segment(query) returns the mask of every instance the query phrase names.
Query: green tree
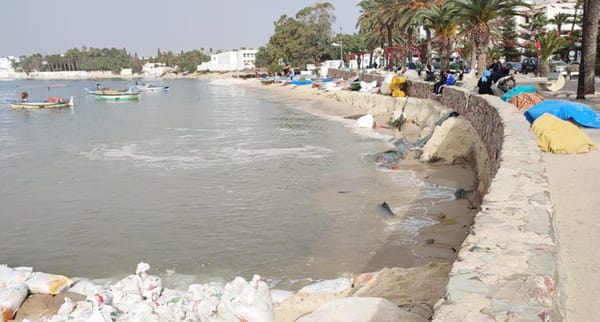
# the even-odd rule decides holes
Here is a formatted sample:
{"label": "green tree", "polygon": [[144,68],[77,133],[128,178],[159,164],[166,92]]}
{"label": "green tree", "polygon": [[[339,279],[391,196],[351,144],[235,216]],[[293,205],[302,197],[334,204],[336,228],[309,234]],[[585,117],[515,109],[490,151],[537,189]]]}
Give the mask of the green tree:
{"label": "green tree", "polygon": [[516,23],[514,17],[508,17],[505,19],[505,23],[500,26],[501,36],[501,41],[500,46],[502,50],[501,55],[504,56],[507,61],[519,61],[521,54],[518,50],[518,44],[516,40],[518,38],[516,30]]}
{"label": "green tree", "polygon": [[486,68],[487,64],[486,57],[490,45],[493,23],[498,22],[501,17],[518,15],[517,8],[520,7],[526,8],[530,6],[520,0],[447,0],[458,8],[456,17],[466,33],[471,35],[473,39],[476,51],[479,54],[477,67],[480,71]]}
{"label": "green tree", "polygon": [[293,18],[283,14],[274,24],[274,32],[267,44],[258,50],[256,64],[259,67],[267,67],[276,65],[282,63],[297,66],[303,66],[310,63],[316,63],[325,58],[330,56],[331,50],[332,36],[331,25],[335,20],[333,13],[333,6],[328,3],[318,3],[318,4],[301,9]]}
{"label": "green tree", "polygon": [[540,44],[540,48],[539,52],[541,60],[541,64],[538,68],[538,72],[539,72],[541,76],[547,76],[549,72],[548,60],[553,54],[557,52],[566,45],[566,40],[560,36],[556,30],[554,30],[549,32],[545,32],[538,35],[537,40]]}
{"label": "green tree", "polygon": [[440,6],[435,5],[430,8],[419,11],[424,27],[433,30],[435,39],[433,42],[438,48],[440,55],[440,68],[443,70],[448,70],[450,53],[455,40],[456,33],[458,29],[458,26],[455,21],[454,17],[457,13],[457,8],[449,2],[445,2]]}

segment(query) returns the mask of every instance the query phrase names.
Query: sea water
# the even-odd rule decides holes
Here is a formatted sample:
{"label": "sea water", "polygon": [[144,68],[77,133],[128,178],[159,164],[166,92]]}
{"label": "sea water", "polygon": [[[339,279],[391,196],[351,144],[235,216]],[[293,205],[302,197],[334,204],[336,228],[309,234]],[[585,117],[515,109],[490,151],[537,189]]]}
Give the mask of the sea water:
{"label": "sea water", "polygon": [[[357,134],[350,124],[319,117],[294,108],[307,103],[240,86],[215,86],[204,80],[168,80],[169,92],[144,93],[140,101],[120,102],[100,102],[85,93],[84,87],[95,87],[95,81],[0,81],[0,258],[0,262],[12,266],[33,266],[35,270],[98,279],[118,279],[132,272],[139,261],[150,262],[154,274],[160,274],[171,285],[231,279],[238,275],[248,278],[257,273],[276,284],[289,287],[313,279],[334,278],[346,272],[361,272],[389,237],[391,231],[401,231],[398,247],[409,247],[421,227],[436,223],[425,214],[431,201],[452,199],[453,189],[429,185],[418,180],[412,171],[380,171],[375,164],[376,155],[389,147],[386,140]],[[52,96],[75,97],[75,107],[66,109],[12,110],[7,102],[26,90],[32,100]],[[125,88],[130,84],[121,80],[102,80],[102,87]],[[380,206],[385,201],[398,206],[394,219]]]}

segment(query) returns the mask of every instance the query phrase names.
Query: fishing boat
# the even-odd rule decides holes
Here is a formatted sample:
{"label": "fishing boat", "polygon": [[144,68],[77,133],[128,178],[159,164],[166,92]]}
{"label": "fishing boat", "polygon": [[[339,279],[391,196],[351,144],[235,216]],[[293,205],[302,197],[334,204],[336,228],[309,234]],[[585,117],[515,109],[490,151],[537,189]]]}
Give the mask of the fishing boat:
{"label": "fishing boat", "polygon": [[73,100],[73,96],[71,96],[69,100],[67,100],[61,97],[51,97],[43,101],[35,101],[23,100],[16,102],[10,104],[13,109],[33,109],[50,108],[54,108],[71,107],[74,105]]}
{"label": "fishing boat", "polygon": [[126,90],[104,89],[91,90],[87,88],[85,88],[87,92],[95,96],[97,100],[104,101],[124,101],[139,100],[141,96],[141,92],[137,91],[133,91],[132,89]]}
{"label": "fishing boat", "polygon": [[133,88],[138,91],[144,92],[161,91],[166,91],[170,89],[170,87],[169,86],[157,85],[149,83],[145,84],[141,84],[141,85],[136,84]]}

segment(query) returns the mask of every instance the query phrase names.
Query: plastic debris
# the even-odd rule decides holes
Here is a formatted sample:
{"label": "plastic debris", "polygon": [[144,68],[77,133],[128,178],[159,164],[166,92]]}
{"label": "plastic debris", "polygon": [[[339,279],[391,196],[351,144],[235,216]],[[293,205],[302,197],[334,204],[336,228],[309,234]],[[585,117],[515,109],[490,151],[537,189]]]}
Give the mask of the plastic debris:
{"label": "plastic debris", "polygon": [[373,116],[374,115],[368,114],[366,114],[358,119],[356,123],[358,127],[365,128],[373,128],[375,123]]}

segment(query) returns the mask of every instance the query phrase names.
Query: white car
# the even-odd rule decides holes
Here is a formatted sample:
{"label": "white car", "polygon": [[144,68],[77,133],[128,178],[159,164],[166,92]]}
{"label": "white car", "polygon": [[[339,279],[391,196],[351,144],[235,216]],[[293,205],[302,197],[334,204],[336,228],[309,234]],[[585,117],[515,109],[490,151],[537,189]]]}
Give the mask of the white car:
{"label": "white car", "polygon": [[557,72],[561,73],[566,72],[566,69],[567,65],[565,62],[561,61],[555,61],[557,62],[553,62],[555,72]]}

